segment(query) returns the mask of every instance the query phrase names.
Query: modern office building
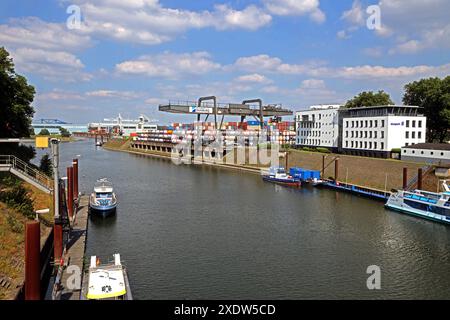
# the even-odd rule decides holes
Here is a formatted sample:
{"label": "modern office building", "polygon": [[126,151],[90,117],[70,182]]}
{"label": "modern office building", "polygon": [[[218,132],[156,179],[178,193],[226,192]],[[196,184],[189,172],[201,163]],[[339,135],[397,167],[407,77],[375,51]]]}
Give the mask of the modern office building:
{"label": "modern office building", "polygon": [[310,110],[296,112],[297,135],[295,144],[299,147],[325,147],[334,152],[353,155],[387,158],[391,156],[392,150],[415,144],[426,142],[426,118],[420,112],[420,108],[415,106],[378,106],[355,108],[346,108],[335,105],[328,106],[312,106]]}
{"label": "modern office building", "polygon": [[401,148],[401,159],[407,161],[440,164],[450,164],[450,144],[446,143],[421,143],[407,146]]}
{"label": "modern office building", "polygon": [[296,145],[300,147],[324,147],[337,152],[338,146],[338,112],[341,105],[317,105],[315,106],[311,106],[309,110],[305,110],[296,112],[296,130],[297,134],[296,141]]}
{"label": "modern office building", "polygon": [[374,106],[368,107],[345,109],[340,109],[339,114],[339,152],[346,154],[386,158],[391,157],[392,150],[415,144],[426,142],[426,117],[419,113],[420,108],[415,106]]}

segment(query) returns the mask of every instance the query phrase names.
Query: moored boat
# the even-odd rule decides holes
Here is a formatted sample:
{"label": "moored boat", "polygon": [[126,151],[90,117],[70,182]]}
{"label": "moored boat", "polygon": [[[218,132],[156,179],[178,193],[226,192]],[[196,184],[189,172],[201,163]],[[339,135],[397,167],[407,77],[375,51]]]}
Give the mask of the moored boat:
{"label": "moored boat", "polygon": [[438,193],[431,192],[420,190],[409,191],[401,190],[391,194],[385,206],[390,209],[411,215],[446,224],[450,224],[450,190],[445,181],[443,184],[444,192]]}
{"label": "moored boat", "polygon": [[291,187],[300,187],[301,183],[300,179],[295,178],[287,174],[284,168],[278,167],[271,167],[269,170],[268,174],[263,174],[262,177],[263,180],[269,182]]}
{"label": "moored boat", "polygon": [[94,192],[91,194],[89,202],[89,208],[91,212],[95,214],[99,214],[105,216],[115,213],[117,205],[117,199],[115,194],[113,188],[112,184],[105,178],[104,178],[97,181],[94,187]]}
{"label": "moored boat", "polygon": [[89,269],[87,275],[86,273],[87,279],[83,281],[81,296],[81,300],[133,300],[132,296],[126,268],[122,265],[121,261],[120,254],[113,254],[114,260],[113,262],[101,265],[97,256],[91,256]]}

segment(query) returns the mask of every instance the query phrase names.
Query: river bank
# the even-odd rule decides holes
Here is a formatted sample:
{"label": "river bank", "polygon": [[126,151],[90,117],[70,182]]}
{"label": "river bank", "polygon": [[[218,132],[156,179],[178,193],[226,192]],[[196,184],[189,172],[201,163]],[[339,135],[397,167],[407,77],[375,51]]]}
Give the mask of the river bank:
{"label": "river bank", "polygon": [[[323,176],[324,179],[334,179],[342,183],[347,183],[374,190],[388,192],[393,189],[401,189],[403,182],[403,168],[408,168],[408,180],[416,176],[419,168],[423,168],[426,164],[390,159],[382,159],[334,154],[326,154],[315,152],[304,151],[292,149],[282,151],[283,157],[278,158],[280,165],[287,168],[294,167],[300,167],[311,170],[317,170],[322,171],[323,167],[323,158],[325,155],[325,168]],[[146,150],[133,148],[130,140],[111,139],[102,146],[106,149],[146,155],[168,159],[171,159],[171,153],[169,152]],[[230,164],[221,164],[206,160],[204,164],[256,173],[260,173],[264,166],[257,166]],[[432,192],[437,192],[439,187],[438,180],[433,172],[423,177],[423,189]],[[335,157],[339,157],[338,175],[337,180],[335,174],[335,166],[332,162]],[[247,151],[246,156],[247,163],[249,156]]]}

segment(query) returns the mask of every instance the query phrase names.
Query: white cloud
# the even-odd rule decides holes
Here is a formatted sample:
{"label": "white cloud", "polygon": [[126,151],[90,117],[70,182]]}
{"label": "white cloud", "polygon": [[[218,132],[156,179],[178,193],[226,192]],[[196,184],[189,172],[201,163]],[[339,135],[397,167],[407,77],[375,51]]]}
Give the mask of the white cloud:
{"label": "white cloud", "polygon": [[271,14],[283,16],[293,16],[310,15],[311,19],[316,22],[321,23],[325,21],[326,17],[324,13],[320,10],[319,5],[319,0],[263,0],[264,3],[267,9]]}
{"label": "white cloud", "polygon": [[94,90],[96,91],[92,91],[86,92],[86,96],[91,97],[104,98],[125,99],[125,100],[134,99],[138,98],[142,96],[142,93],[137,92],[133,91],[127,91],[107,90]]}
{"label": "white cloud", "polygon": [[308,80],[303,80],[301,84],[301,88],[306,89],[322,89],[326,87],[325,82],[324,80],[314,79],[306,79]]}
{"label": "white cloud", "polygon": [[10,19],[8,24],[0,24],[0,43],[15,48],[20,47],[35,48],[48,50],[71,51],[75,51],[83,49],[91,45],[92,42],[89,36],[80,34],[75,31],[70,30],[66,28],[65,24],[45,22],[36,17],[29,17],[20,19]]}
{"label": "white cloud", "polygon": [[221,68],[221,65],[212,61],[210,55],[206,52],[200,52],[176,54],[176,53],[165,52],[157,55],[146,55],[134,60],[125,61],[116,65],[116,71],[122,74],[128,74],[143,75],[151,77],[158,77],[172,79],[176,79],[188,75],[201,75]]}
{"label": "white cloud", "polygon": [[272,17],[260,8],[254,5],[250,5],[241,10],[236,10],[227,5],[215,5],[213,10],[194,11],[182,9],[174,9],[165,7],[157,1],[140,1],[136,0],[131,2],[115,0],[111,1],[104,0],[95,2],[91,0],[74,0],[76,4],[80,5],[84,18],[82,29],[83,33],[110,37],[121,41],[134,42],[152,45],[158,44],[172,40],[176,36],[190,29],[213,28],[219,30],[240,29],[253,31],[271,23]]}
{"label": "white cloud", "polygon": [[19,48],[15,50],[9,50],[17,69],[22,72],[27,72],[43,76],[46,80],[56,81],[75,82],[80,80],[83,81],[88,81],[92,79],[92,75],[83,71],[84,67],[83,63],[74,55],[70,53],[62,51],[50,51],[42,49],[23,48]]}
{"label": "white cloud", "polygon": [[320,63],[294,64],[285,63],[279,58],[265,55],[256,55],[258,56],[242,57],[236,60],[234,67],[238,69],[252,72],[265,73],[287,74],[296,75],[303,75],[313,77],[339,78],[352,79],[383,79],[388,80],[392,78],[406,78],[424,76],[435,76],[444,75],[450,71],[450,64],[446,64],[438,66],[423,65],[413,66],[406,66],[392,67],[365,65],[359,66],[328,67]]}
{"label": "white cloud", "polygon": [[236,81],[246,83],[252,83],[267,84],[272,82],[271,80],[266,77],[266,76],[255,73],[253,74],[243,75],[236,78]]}
{"label": "white cloud", "polygon": [[352,8],[346,11],[342,14],[341,19],[345,20],[350,23],[352,24],[361,26],[365,24],[366,20],[365,8],[364,10],[361,3],[359,0],[355,0],[352,5]]}

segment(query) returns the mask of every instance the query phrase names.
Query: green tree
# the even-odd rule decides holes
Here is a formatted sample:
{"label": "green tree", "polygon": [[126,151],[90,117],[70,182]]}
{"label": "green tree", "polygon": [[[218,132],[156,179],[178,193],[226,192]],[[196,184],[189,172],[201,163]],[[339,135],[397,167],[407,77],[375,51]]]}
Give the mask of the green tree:
{"label": "green tree", "polygon": [[403,104],[415,105],[423,108],[424,115],[427,117],[427,140],[430,142],[444,142],[449,138],[450,122],[450,76],[443,79],[437,78],[432,78],[422,79],[405,85],[405,92],[403,98]]}
{"label": "green tree", "polygon": [[8,53],[3,47],[0,47],[0,100],[1,104],[0,111],[0,137],[5,138],[12,138],[29,137],[31,120],[34,113],[34,109],[31,104],[34,99],[35,90],[33,86],[29,85],[25,77],[18,75],[15,71],[13,62]]}
{"label": "green tree", "polygon": [[50,135],[50,133],[48,129],[45,128],[41,130],[39,134],[40,135],[47,135],[45,136]]}
{"label": "green tree", "polygon": [[62,127],[59,128],[62,138],[63,137],[70,137],[71,134],[70,133],[68,130]]}
{"label": "green tree", "polygon": [[372,91],[367,92],[365,91],[359,94],[353,98],[347,101],[345,107],[352,108],[374,106],[392,105],[395,103],[391,99],[389,94],[381,90],[376,93]]}
{"label": "green tree", "polygon": [[44,173],[49,176],[53,176],[53,170],[52,161],[49,155],[48,154],[44,154],[46,155],[43,155],[40,161],[39,169]]}

